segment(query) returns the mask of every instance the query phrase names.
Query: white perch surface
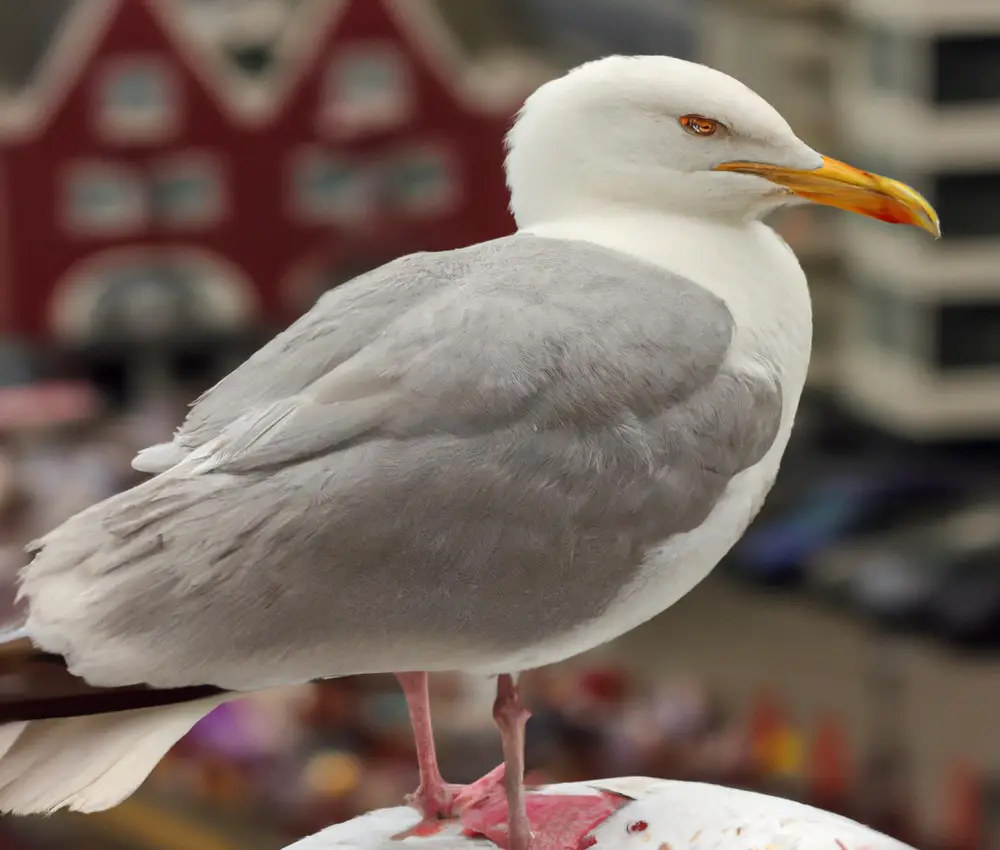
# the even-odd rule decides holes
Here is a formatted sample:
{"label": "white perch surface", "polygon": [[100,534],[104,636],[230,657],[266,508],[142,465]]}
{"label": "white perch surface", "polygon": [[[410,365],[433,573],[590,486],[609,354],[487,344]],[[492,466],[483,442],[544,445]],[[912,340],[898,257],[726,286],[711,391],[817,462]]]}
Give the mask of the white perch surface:
{"label": "white perch surface", "polygon": [[[593,850],[748,850],[912,850],[906,845],[847,818],[792,801],[751,792],[702,783],[635,777],[546,786],[544,793],[596,794],[603,790],[634,798],[593,830]],[[420,820],[415,810],[405,806],[373,811],[299,841],[285,850],[392,850],[404,844],[412,850],[496,850],[496,845],[486,839],[464,837],[460,825],[449,826],[433,836],[393,840],[393,836],[415,825]],[[642,831],[630,830],[629,826],[643,820],[649,825]]]}

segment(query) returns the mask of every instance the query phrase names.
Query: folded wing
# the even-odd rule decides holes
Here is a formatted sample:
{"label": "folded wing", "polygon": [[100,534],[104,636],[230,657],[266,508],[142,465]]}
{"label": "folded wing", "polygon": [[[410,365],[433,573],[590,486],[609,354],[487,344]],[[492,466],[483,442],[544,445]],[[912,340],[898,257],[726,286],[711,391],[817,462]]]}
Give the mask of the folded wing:
{"label": "folded wing", "polygon": [[[350,354],[344,349],[320,370],[314,361],[282,391],[275,378],[290,368],[260,359],[264,389],[254,388],[250,371],[206,397],[178,438],[191,440],[189,456],[168,471],[75,517],[42,540],[22,579],[30,635],[44,650],[65,656],[73,672],[100,686],[147,684],[162,688],[207,684],[238,691],[349,673],[483,667],[597,618],[633,576],[647,549],[700,524],[736,474],[761,460],[776,435],[782,402],[776,376],[741,371],[727,361],[734,325],[723,303],[695,284],[660,269],[585,243],[514,237],[453,255],[427,255],[418,262],[432,285]],[[226,422],[223,398],[251,401]]]}

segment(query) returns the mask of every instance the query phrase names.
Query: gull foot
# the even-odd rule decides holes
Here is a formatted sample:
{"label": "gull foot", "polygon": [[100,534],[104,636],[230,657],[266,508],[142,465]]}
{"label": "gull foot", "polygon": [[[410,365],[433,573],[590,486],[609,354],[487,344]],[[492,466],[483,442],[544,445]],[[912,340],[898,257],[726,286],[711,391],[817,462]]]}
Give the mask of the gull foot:
{"label": "gull foot", "polygon": [[471,804],[461,813],[460,818],[466,835],[487,837],[502,850],[528,850],[523,844],[530,844],[530,850],[585,850],[592,845],[589,834],[608,817],[624,805],[632,801],[628,798],[607,792],[591,795],[562,795],[533,791],[526,792],[526,808],[530,829],[530,837],[526,843],[522,837],[508,835],[508,812],[506,796],[502,786]]}
{"label": "gull foot", "polygon": [[398,840],[413,836],[429,836],[438,833],[444,826],[447,820],[458,818],[468,807],[493,794],[498,787],[502,789],[505,775],[504,765],[502,764],[469,785],[445,783],[436,788],[428,789],[420,788],[406,798],[406,803],[420,811],[423,816],[418,824],[394,836]]}

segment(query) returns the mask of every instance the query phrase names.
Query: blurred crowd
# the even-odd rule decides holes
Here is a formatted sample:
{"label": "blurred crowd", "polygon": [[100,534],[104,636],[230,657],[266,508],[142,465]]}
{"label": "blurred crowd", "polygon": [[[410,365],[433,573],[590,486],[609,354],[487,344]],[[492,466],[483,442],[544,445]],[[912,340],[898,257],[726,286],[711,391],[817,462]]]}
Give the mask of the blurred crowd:
{"label": "blurred crowd", "polygon": [[[527,730],[528,783],[570,782],[611,776],[644,775],[724,784],[794,798],[861,820],[919,846],[963,850],[989,849],[983,826],[983,793],[980,778],[959,762],[941,790],[947,811],[941,836],[923,836],[905,789],[906,756],[855,753],[850,734],[835,712],[827,712],[806,729],[791,717],[780,693],[763,687],[747,714],[732,713],[699,681],[657,682],[617,666],[569,664],[528,673],[522,678],[533,714]],[[416,760],[403,697],[392,676],[346,677],[225,705],[200,723],[155,772],[144,794],[194,801],[244,822],[260,822],[266,812],[268,827],[287,841],[375,808],[398,805],[417,785]],[[436,674],[431,680],[441,772],[451,781],[471,782],[501,761],[498,739],[491,717],[494,682],[455,674]]]}

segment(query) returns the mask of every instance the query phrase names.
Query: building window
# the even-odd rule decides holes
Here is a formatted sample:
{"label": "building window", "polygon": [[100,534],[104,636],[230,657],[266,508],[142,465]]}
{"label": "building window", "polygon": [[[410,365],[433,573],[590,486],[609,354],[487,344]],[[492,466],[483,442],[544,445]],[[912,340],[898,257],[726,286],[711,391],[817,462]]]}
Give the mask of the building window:
{"label": "building window", "polygon": [[444,148],[433,146],[423,146],[400,154],[394,158],[387,172],[389,185],[387,194],[397,208],[407,214],[416,215],[437,214],[450,210],[458,199],[454,161]]}
{"label": "building window", "polygon": [[911,32],[878,25],[861,28],[860,33],[864,63],[864,70],[873,89],[885,92],[897,93],[912,97],[923,97],[927,84],[927,39]]}
{"label": "building window", "polygon": [[874,287],[865,287],[863,295],[864,311],[867,337],[881,347],[890,350],[899,347],[899,334],[897,330],[897,318],[892,297],[885,290]]}
{"label": "building window", "polygon": [[122,339],[139,339],[148,340],[181,336],[200,325],[200,318],[197,308],[201,303],[185,269],[176,266],[151,264],[145,267],[134,267],[123,270],[114,275],[93,308],[99,337],[107,342]]}
{"label": "building window", "polygon": [[925,358],[924,329],[926,322],[925,309],[920,303],[871,282],[866,281],[859,283],[858,288],[863,317],[865,336],[878,347],[886,351],[912,358],[921,359]]}
{"label": "building window", "polygon": [[818,352],[833,351],[840,342],[844,319],[843,300],[843,288],[844,271],[839,258],[822,256],[818,256],[808,264],[808,274],[814,309],[813,338],[813,351]]}
{"label": "building window", "polygon": [[156,57],[129,57],[109,62],[98,79],[96,106],[96,119],[100,132],[110,139],[128,143],[161,140],[173,134],[178,126],[178,100],[176,84],[168,65]]}
{"label": "building window", "polygon": [[152,189],[153,207],[152,212],[158,222],[179,228],[204,227],[217,223],[225,213],[224,184],[221,165],[217,159],[209,155],[195,154],[184,154],[164,162],[156,169]]}
{"label": "building window", "polygon": [[1000,234],[1000,170],[993,169],[985,171],[968,171],[938,174],[933,177],[931,197],[944,225],[945,238],[966,237],[995,237]]}
{"label": "building window", "polygon": [[292,208],[300,217],[313,221],[331,223],[357,221],[367,216],[371,211],[374,199],[372,182],[369,170],[348,160],[342,159],[317,148],[304,150],[293,160],[290,187]]}
{"label": "building window", "polygon": [[355,45],[339,53],[330,62],[324,77],[321,114],[321,123],[325,131],[337,136],[353,136],[393,129],[408,120],[413,110],[412,83],[403,57],[392,44],[372,43]]}
{"label": "building window", "polygon": [[979,103],[993,101],[1000,104],[1000,35],[939,36],[932,42],[933,70],[933,87],[932,96],[935,103],[944,104]]}
{"label": "building window", "polygon": [[68,229],[78,233],[101,235],[120,235],[134,232],[146,224],[147,218],[147,199],[143,184],[137,172],[129,167],[113,163],[90,162],[76,164],[70,168],[65,181],[64,216]]}
{"label": "building window", "polygon": [[964,302],[939,305],[936,309],[936,331],[935,364],[938,369],[945,371],[984,368],[995,369],[1000,366],[1000,300],[979,302]]}
{"label": "building window", "polygon": [[874,87],[887,91],[900,91],[904,86],[904,44],[902,35],[885,27],[874,26],[863,30],[862,37],[864,41],[870,78]]}
{"label": "building window", "polygon": [[170,247],[133,244],[89,254],[68,272],[55,288],[48,313],[51,331],[66,342],[98,344],[121,342],[154,341],[206,335],[210,338],[213,332],[249,327],[256,312],[256,301],[251,283],[242,269],[228,259],[212,252],[178,244]]}

